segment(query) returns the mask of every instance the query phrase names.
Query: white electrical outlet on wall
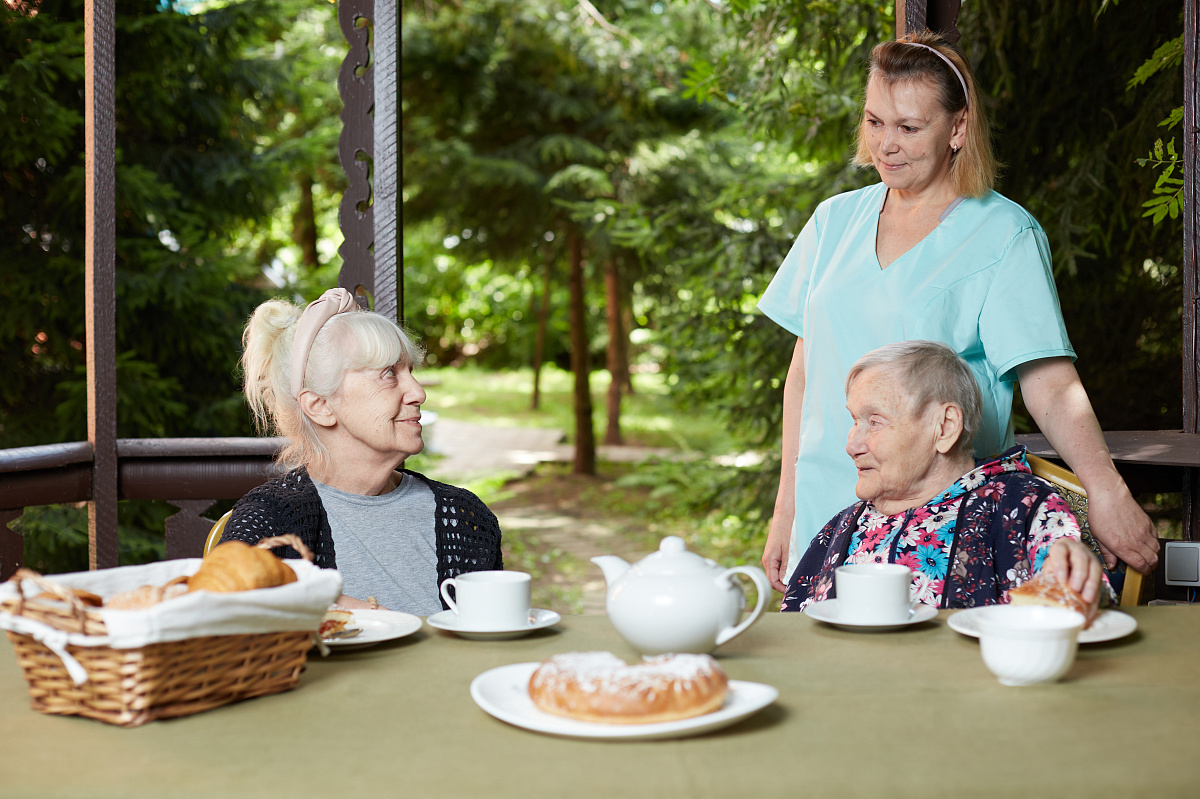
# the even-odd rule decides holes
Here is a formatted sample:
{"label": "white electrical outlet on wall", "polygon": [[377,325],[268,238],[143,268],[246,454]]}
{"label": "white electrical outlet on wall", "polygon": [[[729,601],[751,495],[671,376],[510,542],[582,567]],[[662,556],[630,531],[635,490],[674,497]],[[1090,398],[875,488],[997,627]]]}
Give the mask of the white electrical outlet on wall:
{"label": "white electrical outlet on wall", "polygon": [[1200,542],[1183,542],[1172,541],[1165,542],[1164,561],[1165,581],[1166,585],[1181,586],[1200,586]]}

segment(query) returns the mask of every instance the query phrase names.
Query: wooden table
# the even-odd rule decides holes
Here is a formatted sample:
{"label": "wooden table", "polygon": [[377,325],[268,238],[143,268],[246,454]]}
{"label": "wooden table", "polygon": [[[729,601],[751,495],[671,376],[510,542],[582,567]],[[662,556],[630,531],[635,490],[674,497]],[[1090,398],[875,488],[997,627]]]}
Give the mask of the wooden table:
{"label": "wooden table", "polygon": [[0,656],[0,797],[376,797],[689,797],[715,796],[942,797],[1197,796],[1200,762],[1192,750],[1200,704],[1200,608],[1179,606],[1130,609],[1141,629],[1122,641],[1084,646],[1066,682],[1028,688],[1003,688],[982,665],[977,642],[949,630],[945,611],[936,621],[898,633],[862,634],[833,629],[801,615],[770,614],[720,652],[730,677],[779,687],[779,701],[737,726],[696,738],[644,743],[607,743],[551,738],[507,725],[481,712],[467,693],[471,678],[488,669],[574,650],[606,649],[632,657],[605,617],[568,617],[555,629],[510,642],[468,642],[429,629],[392,644],[311,660],[297,690],[134,729],[117,728],[85,719],[47,716],[30,711],[24,682],[8,645]]}

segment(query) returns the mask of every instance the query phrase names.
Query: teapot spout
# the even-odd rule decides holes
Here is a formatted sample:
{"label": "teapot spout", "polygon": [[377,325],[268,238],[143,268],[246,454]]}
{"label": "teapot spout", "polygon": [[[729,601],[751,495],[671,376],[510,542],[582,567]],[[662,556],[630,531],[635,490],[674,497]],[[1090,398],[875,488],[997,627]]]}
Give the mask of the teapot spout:
{"label": "teapot spout", "polygon": [[599,556],[591,558],[591,561],[601,568],[607,584],[611,587],[615,582],[630,569],[630,564],[622,558],[610,555],[608,556]]}

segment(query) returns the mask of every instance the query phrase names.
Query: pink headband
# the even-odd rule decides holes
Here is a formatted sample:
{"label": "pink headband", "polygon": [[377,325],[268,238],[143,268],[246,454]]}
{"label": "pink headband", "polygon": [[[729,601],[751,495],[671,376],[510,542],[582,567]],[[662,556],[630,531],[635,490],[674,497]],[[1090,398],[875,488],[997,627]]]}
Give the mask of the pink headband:
{"label": "pink headband", "polygon": [[302,390],[309,353],[317,334],[329,319],[340,313],[360,310],[353,294],[342,288],[335,288],[327,291],[319,298],[306,307],[297,323],[292,352],[291,391],[293,397],[298,397]]}
{"label": "pink headband", "polygon": [[958,79],[962,87],[967,107],[969,107],[969,94],[964,77],[960,71],[951,60],[937,49],[926,45],[914,42],[904,42],[907,44],[925,49],[934,54],[948,65]]}

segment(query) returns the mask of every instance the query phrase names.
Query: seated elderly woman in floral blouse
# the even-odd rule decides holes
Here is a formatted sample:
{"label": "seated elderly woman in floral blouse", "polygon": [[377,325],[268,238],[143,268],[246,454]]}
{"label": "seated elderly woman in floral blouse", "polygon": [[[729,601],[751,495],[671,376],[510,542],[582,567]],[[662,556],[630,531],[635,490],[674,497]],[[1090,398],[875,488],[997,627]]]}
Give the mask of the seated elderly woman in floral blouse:
{"label": "seated elderly woman in floral blouse", "polygon": [[925,341],[908,341],[885,346],[862,357],[851,370],[846,381],[847,407],[854,421],[846,449],[858,468],[857,502],[834,517],[815,538],[790,578],[782,610],[801,611],[811,602],[834,597],[834,569],[852,563],[898,563],[912,568],[911,598],[939,608],[962,608],[1007,602],[1007,592],[1043,568],[1052,568],[1089,602],[1098,603],[1102,590],[1111,596],[1099,559],[1080,540],[1080,529],[1065,500],[1047,483],[1032,475],[1022,446],[981,462],[973,459],[971,443],[981,415],[981,393],[968,365],[946,345]]}

